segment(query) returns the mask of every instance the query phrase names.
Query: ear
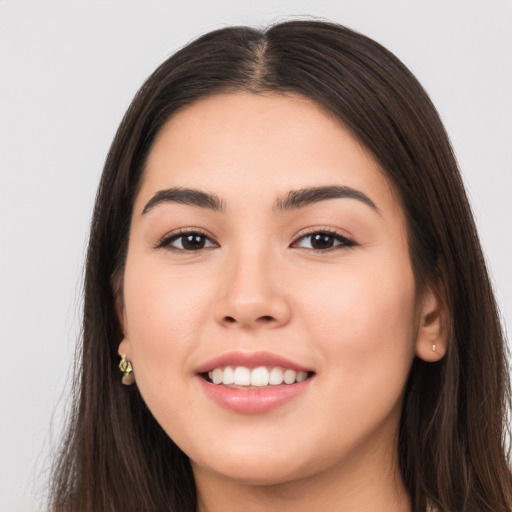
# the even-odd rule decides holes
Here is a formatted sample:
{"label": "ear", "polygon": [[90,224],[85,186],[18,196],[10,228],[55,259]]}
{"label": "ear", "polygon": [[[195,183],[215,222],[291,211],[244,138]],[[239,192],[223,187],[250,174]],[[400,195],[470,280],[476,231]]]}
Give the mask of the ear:
{"label": "ear", "polygon": [[127,337],[125,336],[119,345],[118,350],[118,354],[120,357],[124,357],[131,362],[132,358],[131,353],[132,353],[131,346],[129,341]]}
{"label": "ear", "polygon": [[126,318],[124,305],[120,294],[116,294],[115,304],[115,308],[119,324],[123,334],[123,338],[118,348],[118,353],[120,357],[126,356],[127,360],[131,360],[131,344],[127,335],[126,324]]}
{"label": "ear", "polygon": [[423,295],[423,299],[421,305],[418,332],[416,343],[416,356],[427,362],[436,362],[442,359],[447,350],[447,346],[450,329],[450,317],[449,312],[444,295],[442,292],[441,287],[429,286]]}

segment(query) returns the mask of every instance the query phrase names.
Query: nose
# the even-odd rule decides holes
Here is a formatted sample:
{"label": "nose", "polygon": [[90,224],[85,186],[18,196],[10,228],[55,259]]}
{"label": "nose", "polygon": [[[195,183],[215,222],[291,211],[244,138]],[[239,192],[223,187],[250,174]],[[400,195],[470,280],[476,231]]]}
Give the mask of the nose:
{"label": "nose", "polygon": [[215,308],[215,320],[225,327],[232,328],[256,329],[281,327],[289,322],[291,314],[290,305],[286,295],[286,288],[277,264],[268,257],[254,255],[246,256],[241,256],[226,263],[226,269],[224,275],[221,279],[222,283],[221,290]]}

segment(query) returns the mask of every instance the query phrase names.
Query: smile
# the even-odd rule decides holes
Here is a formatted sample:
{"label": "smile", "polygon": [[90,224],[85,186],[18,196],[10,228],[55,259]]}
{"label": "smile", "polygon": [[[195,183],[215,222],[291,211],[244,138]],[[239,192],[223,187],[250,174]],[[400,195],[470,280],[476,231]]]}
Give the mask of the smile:
{"label": "smile", "polygon": [[196,381],[200,386],[207,397],[217,405],[236,413],[251,414],[269,412],[303,396],[307,395],[316,376],[316,372],[293,361],[276,354],[265,352],[244,352],[237,351],[225,353],[206,362],[196,369]]}
{"label": "smile", "polygon": [[284,384],[289,385],[302,382],[308,378],[310,372],[304,371],[298,371],[289,368],[261,366],[253,369],[243,366],[232,367],[227,365],[226,367],[219,367],[209,371],[207,374],[209,381],[216,385],[221,385],[233,387],[242,387],[246,388],[251,387],[259,388],[269,386],[278,386]]}

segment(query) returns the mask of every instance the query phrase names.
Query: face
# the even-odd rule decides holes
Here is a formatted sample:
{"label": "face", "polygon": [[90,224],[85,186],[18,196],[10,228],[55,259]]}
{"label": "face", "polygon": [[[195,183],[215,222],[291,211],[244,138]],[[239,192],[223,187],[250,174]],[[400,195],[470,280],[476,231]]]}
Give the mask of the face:
{"label": "face", "polygon": [[393,457],[404,387],[414,355],[426,344],[423,319],[430,302],[417,292],[409,255],[404,214],[389,181],[374,159],[339,122],[308,99],[296,96],[239,94],[215,95],[182,110],[166,123],[153,145],[133,210],[120,309],[125,336],[118,351],[132,361],[137,386],[158,423],[192,460],[194,471],[257,484],[285,482],[331,471],[339,471],[378,457]]}

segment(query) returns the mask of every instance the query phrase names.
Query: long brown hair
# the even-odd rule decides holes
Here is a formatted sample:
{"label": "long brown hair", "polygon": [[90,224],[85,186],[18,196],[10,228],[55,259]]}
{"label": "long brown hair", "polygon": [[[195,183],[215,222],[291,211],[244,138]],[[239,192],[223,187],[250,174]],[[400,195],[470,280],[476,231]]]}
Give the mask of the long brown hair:
{"label": "long brown hair", "polygon": [[434,282],[442,288],[451,318],[451,336],[446,356],[437,364],[414,360],[406,388],[399,435],[399,451],[402,476],[411,495],[414,512],[430,508],[443,512],[509,512],[512,508],[512,479],[506,452],[506,423],[510,393],[504,341],[496,306],[475,226],[451,146],[436,110],[418,81],[394,55],[372,40],[337,24],[315,21],[292,21],[277,24],[263,31],[244,27],[220,29],[197,39],[164,62],[143,85],[130,106],[116,134],[103,171],[92,222],[85,277],[83,327],[68,434],[55,465],[51,502],[52,511],[160,511],[191,512],[196,509],[195,483],[188,458],[163,431],[145,405],[136,387],[123,388],[117,366],[117,349],[122,337],[116,315],[114,283],[122,281],[132,207],[149,150],[162,125],[179,109],[210,95],[233,91],[296,93],[314,100],[343,122],[377,159],[398,192],[407,218],[411,259],[418,286]]}

